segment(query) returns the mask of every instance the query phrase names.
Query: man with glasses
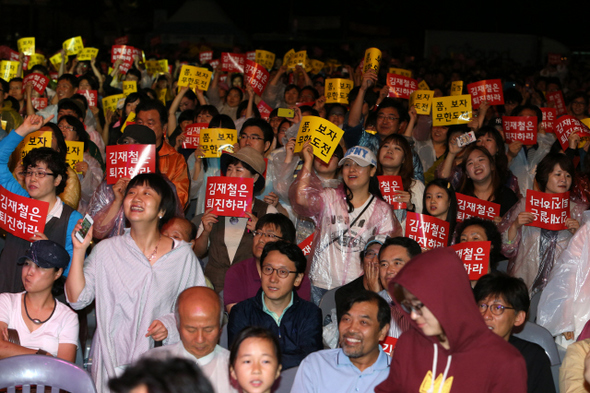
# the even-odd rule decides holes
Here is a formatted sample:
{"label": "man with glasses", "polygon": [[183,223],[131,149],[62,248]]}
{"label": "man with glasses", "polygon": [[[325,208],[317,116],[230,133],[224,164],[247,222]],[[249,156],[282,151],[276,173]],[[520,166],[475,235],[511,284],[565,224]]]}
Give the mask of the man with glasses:
{"label": "man with glasses", "polygon": [[485,323],[488,328],[518,349],[524,358],[527,366],[528,383],[528,392],[555,393],[555,385],[552,377],[550,360],[545,352],[539,345],[516,337],[512,335],[513,329],[523,325],[526,321],[526,315],[530,305],[527,287],[522,280],[512,277],[500,272],[496,272],[480,277],[474,289],[474,296]]}
{"label": "man with glasses", "polygon": [[[256,222],[256,228],[253,234],[252,253],[253,257],[244,260],[236,264],[232,265],[226,273],[225,278],[223,299],[225,308],[228,313],[235,304],[254,296],[261,287],[261,281],[260,260],[265,244],[281,240],[291,243],[295,242],[296,231],[294,226],[290,219],[282,214],[274,213],[264,215]],[[310,300],[310,285],[309,277],[305,275],[300,286],[295,288],[298,295],[302,298],[308,301]]]}
{"label": "man with glasses", "polygon": [[272,331],[279,340],[282,356],[281,362],[283,370],[298,366],[307,355],[323,348],[322,339],[322,314],[320,309],[312,303],[300,298],[294,288],[300,285],[303,279],[307,264],[306,258],[297,245],[280,240],[266,244],[260,258],[261,280],[261,288],[255,296],[239,303],[233,307],[229,317],[228,328],[228,341],[230,345],[239,332],[244,328],[250,326],[264,327]]}

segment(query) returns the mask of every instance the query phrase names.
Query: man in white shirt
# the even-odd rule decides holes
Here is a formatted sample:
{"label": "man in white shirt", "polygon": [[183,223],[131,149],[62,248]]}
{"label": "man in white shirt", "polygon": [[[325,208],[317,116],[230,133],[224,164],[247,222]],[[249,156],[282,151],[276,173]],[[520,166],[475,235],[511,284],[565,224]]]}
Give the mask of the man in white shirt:
{"label": "man in white shirt", "polygon": [[144,354],[142,358],[163,359],[178,357],[194,361],[209,379],[216,392],[222,393],[229,392],[238,392],[231,386],[228,368],[229,351],[217,345],[221,332],[222,309],[219,297],[214,291],[206,287],[192,287],[185,290],[179,295],[176,305],[176,319],[181,341],[175,344],[152,349]]}

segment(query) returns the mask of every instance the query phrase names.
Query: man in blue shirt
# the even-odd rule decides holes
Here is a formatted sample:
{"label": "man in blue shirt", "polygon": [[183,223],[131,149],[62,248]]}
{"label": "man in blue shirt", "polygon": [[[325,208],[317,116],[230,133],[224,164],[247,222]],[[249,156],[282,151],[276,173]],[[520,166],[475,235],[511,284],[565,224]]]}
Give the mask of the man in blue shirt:
{"label": "man in blue shirt", "polygon": [[390,309],[386,301],[375,292],[364,291],[348,299],[343,308],[343,312],[339,322],[340,348],[324,350],[310,354],[301,362],[291,391],[298,393],[302,392],[311,393],[334,392],[372,392],[377,385],[387,378],[389,373],[390,357],[383,352],[379,342],[385,338],[389,329],[390,317]]}

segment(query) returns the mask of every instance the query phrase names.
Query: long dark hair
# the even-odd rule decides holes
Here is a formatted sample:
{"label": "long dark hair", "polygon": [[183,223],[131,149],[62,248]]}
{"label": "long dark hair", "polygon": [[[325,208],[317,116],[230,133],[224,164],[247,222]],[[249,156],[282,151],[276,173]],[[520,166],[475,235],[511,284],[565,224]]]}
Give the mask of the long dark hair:
{"label": "long dark hair", "polygon": [[383,175],[383,168],[379,158],[382,149],[384,148],[385,144],[393,143],[401,147],[404,153],[404,161],[402,164],[399,175],[402,179],[403,189],[406,191],[410,191],[414,175],[413,161],[413,157],[410,145],[404,136],[399,134],[393,134],[386,137],[381,143],[379,147],[377,157],[378,161],[376,175]]}
{"label": "long dark hair", "polygon": [[[380,190],[378,181],[376,176],[371,176],[369,182],[369,193],[383,201],[383,197]],[[342,183],[344,190],[346,198],[346,203],[348,207],[348,213],[354,212],[354,207],[351,202],[353,198],[353,194],[349,187],[348,187],[344,181]]]}
{"label": "long dark hair", "polygon": [[447,216],[445,221],[449,222],[449,227],[448,246],[452,243],[453,236],[456,224],[457,218],[457,201],[455,191],[451,183],[445,179],[440,178],[432,181],[426,186],[424,191],[423,198],[423,209],[422,214],[432,216],[428,211],[426,204],[426,194],[428,190],[431,186],[437,186],[444,190],[448,196],[449,202],[449,207],[447,212]]}
{"label": "long dark hair", "polygon": [[496,201],[500,200],[502,191],[503,189],[501,179],[497,171],[494,159],[486,148],[482,146],[471,146],[464,156],[464,159],[461,165],[463,172],[460,184],[460,192],[463,194],[475,197],[473,180],[468,176],[466,167],[469,156],[475,151],[479,151],[487,157],[490,163],[492,186],[494,191],[488,200],[489,201]]}
{"label": "long dark hair", "polygon": [[481,137],[489,136],[493,138],[496,144],[497,148],[497,153],[493,156],[495,163],[497,172],[501,180],[501,184],[505,184],[508,182],[508,178],[511,173],[508,167],[508,158],[506,152],[505,143],[499,131],[495,128],[491,126],[485,126],[476,132],[476,138],[479,139]]}

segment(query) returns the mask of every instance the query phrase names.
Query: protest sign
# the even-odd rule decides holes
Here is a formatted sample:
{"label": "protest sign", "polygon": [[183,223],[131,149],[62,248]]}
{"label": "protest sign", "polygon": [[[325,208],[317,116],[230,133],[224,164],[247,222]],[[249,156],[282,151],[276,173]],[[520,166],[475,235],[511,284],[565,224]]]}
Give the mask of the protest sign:
{"label": "protest sign", "polygon": [[463,89],[463,81],[453,81],[451,85],[451,89],[450,94],[452,96],[458,95],[462,95]]}
{"label": "protest sign", "polygon": [[425,80],[421,80],[418,84],[418,88],[421,90],[430,90],[430,89],[426,81]]}
{"label": "protest sign", "polygon": [[[75,166],[78,162],[82,162],[83,160],[84,146],[84,142],[76,141],[65,141],[67,147],[66,162],[71,168],[75,170]],[[75,171],[77,172],[75,173],[82,174],[82,172]]]}
{"label": "protest sign", "polygon": [[377,177],[379,183],[379,187],[382,194],[384,200],[391,205],[395,209],[406,209],[408,204],[398,202],[397,195],[398,195],[397,191],[403,191],[403,185],[401,176],[386,176],[382,175]]}
{"label": "protest sign", "polygon": [[203,51],[199,53],[199,61],[201,64],[205,64],[213,60],[213,51]]}
{"label": "protest sign", "polygon": [[296,143],[294,152],[298,152],[302,150],[302,146],[308,139],[313,147],[314,145],[314,155],[326,163],[329,163],[335,149],[343,135],[344,131],[326,119],[314,116],[303,116],[296,139]]}
{"label": "protest sign", "polygon": [[444,126],[448,126],[458,124],[465,124],[469,122],[472,115],[471,99],[470,95],[462,95],[458,96],[453,96],[432,98],[432,107],[433,127]]}
{"label": "protest sign", "polygon": [[77,55],[84,47],[82,39],[80,36],[78,36],[69,39],[63,42],[62,47],[66,52],[67,57],[68,56],[73,55]]}
{"label": "protest sign", "polygon": [[407,212],[406,223],[405,236],[417,241],[423,249],[432,249],[440,247],[446,247],[448,240],[450,223],[444,221],[432,216],[411,212]]}
{"label": "protest sign", "polygon": [[47,86],[49,82],[49,78],[42,74],[36,73],[31,73],[24,78],[22,84],[24,91],[25,86],[30,82],[34,90],[41,95],[44,93]]}
{"label": "protest sign", "polygon": [[478,198],[466,195],[460,193],[456,193],[458,211],[457,212],[457,222],[461,222],[471,217],[479,217],[485,219],[492,220],[496,217],[500,216],[500,204],[483,200]]}
{"label": "protest sign", "polygon": [[208,128],[209,123],[194,123],[187,126],[186,125],[185,134],[186,137],[181,146],[185,149],[195,149],[199,146],[200,131],[203,129]]}
{"label": "protest sign", "polygon": [[590,138],[590,130],[581,122],[573,116],[569,115],[564,115],[559,118],[556,123],[555,128],[555,133],[556,137],[559,141],[564,151],[568,148],[569,144],[569,135],[576,131],[582,139]]}
{"label": "protest sign", "polygon": [[126,98],[124,94],[116,94],[118,95],[113,95],[106,97],[102,98],[103,109],[106,113],[107,110],[114,112],[116,111],[119,100],[123,100]]}
{"label": "protest sign", "polygon": [[350,92],[354,86],[354,82],[349,79],[335,78],[325,79],[325,90],[324,95],[326,98],[326,104],[334,103],[349,104],[348,96]]}
{"label": "protest sign", "polygon": [[221,58],[222,67],[222,71],[226,72],[235,73],[244,73],[245,54],[239,54],[233,53],[223,52]]}
{"label": "protest sign", "polygon": [[526,225],[555,231],[560,230],[567,229],[565,223],[566,219],[570,217],[569,196],[569,191],[564,193],[546,193],[529,189],[526,191],[526,202],[525,211],[533,214],[535,218],[533,222]]}
{"label": "protest sign", "polygon": [[47,212],[50,203],[18,195],[11,192],[0,186],[0,228],[15,236],[28,241],[37,233],[43,233],[45,228]]}
{"label": "protest sign", "polygon": [[552,92],[547,92],[545,96],[548,104],[553,104],[553,106],[556,110],[557,116],[563,115],[567,113],[567,109],[563,95],[561,91],[554,91]]}
{"label": "protest sign", "polygon": [[135,81],[123,81],[123,86],[122,84],[123,90],[123,94],[126,98],[129,94],[137,92],[137,82]]}
{"label": "protest sign", "polygon": [[394,349],[398,340],[399,339],[390,336],[386,336],[386,338],[382,341],[380,341],[380,344],[383,350],[387,355],[392,356],[393,352]]}
{"label": "protest sign", "polygon": [[410,106],[414,106],[417,114],[422,115],[430,115],[432,107],[432,99],[434,95],[434,91],[428,90],[416,90],[411,94],[410,99]]}
{"label": "protest sign", "polygon": [[106,152],[107,160],[106,164],[107,174],[107,184],[115,184],[117,180],[123,177],[132,178],[138,174],[145,173],[155,173],[156,167],[156,152],[155,145],[140,145],[134,144],[132,145],[110,145],[106,147]]}
{"label": "protest sign", "polygon": [[96,48],[86,47],[88,48],[84,48],[78,53],[77,58],[80,61],[91,61],[92,59],[97,57],[99,50]]}
{"label": "protest sign", "polygon": [[363,60],[364,63],[363,68],[363,73],[366,73],[369,69],[373,69],[378,75],[379,71],[380,63],[382,55],[381,51],[377,48],[368,48],[365,53]]}
{"label": "protest sign", "polygon": [[556,108],[540,108],[542,112],[543,119],[541,124],[541,128],[545,130],[546,133],[554,133],[555,131],[555,121],[557,118]]}
{"label": "protest sign", "polygon": [[451,246],[455,251],[463,263],[470,280],[477,280],[488,273],[489,269],[491,245],[491,241],[477,241],[473,242],[465,242],[457,244]]}
{"label": "protest sign", "polygon": [[19,62],[17,61],[3,60],[1,61],[0,62],[0,78],[4,79],[7,83],[8,82],[13,78],[17,77],[17,73]]}
{"label": "protest sign", "polygon": [[394,74],[404,76],[408,78],[412,78],[412,72],[413,71],[404,69],[391,67],[389,69],[389,73],[392,74]]}
{"label": "protest sign", "polygon": [[258,96],[261,96],[269,81],[269,74],[267,70],[261,65],[250,60],[245,60],[244,69],[244,82],[250,85]]}
{"label": "protest sign", "polygon": [[472,99],[473,109],[478,109],[482,102],[487,101],[489,105],[503,105],[504,103],[502,84],[500,79],[494,79],[492,80],[484,80],[474,83],[468,84],[467,87]]}
{"label": "protest sign", "polygon": [[18,52],[23,54],[29,56],[33,55],[35,52],[35,37],[25,37],[18,40],[17,41]]}
{"label": "protest sign", "polygon": [[219,176],[210,176],[207,180],[207,187],[205,203],[205,209],[213,209],[212,213],[219,216],[232,217],[248,217],[245,212],[251,212],[253,201],[253,189],[254,179],[250,178],[242,178]]}
{"label": "protest sign", "polygon": [[303,254],[307,257],[311,252],[311,248],[314,237],[314,233],[313,233],[300,243],[299,242],[298,246],[303,252]]}
{"label": "protest sign", "polygon": [[263,101],[261,100],[258,105],[257,107],[260,113],[262,119],[267,120],[268,120],[269,117],[271,112],[272,112],[272,108],[267,104]]}
{"label": "protest sign", "polygon": [[275,54],[271,52],[263,50],[256,50],[255,53],[255,62],[263,66],[265,69],[270,70],[272,69],[275,61]]}
{"label": "protest sign", "polygon": [[387,74],[387,86],[389,86],[389,92],[388,97],[400,98],[409,99],[411,94],[418,89],[416,80],[404,76],[393,74]]}
{"label": "protest sign", "polygon": [[77,90],[77,94],[81,94],[82,95],[87,99],[89,108],[90,107],[95,107],[97,106],[98,94],[96,90]]}
{"label": "protest sign", "polygon": [[537,142],[537,120],[536,116],[502,116],[503,128],[506,143],[509,144],[513,142],[520,142],[526,145],[535,145]]}
{"label": "protest sign", "polygon": [[35,132],[28,134],[19,144],[16,150],[20,152],[19,157],[20,155],[21,160],[32,150],[36,148],[45,147],[51,148],[53,135],[52,131],[35,131]]}
{"label": "protest sign", "polygon": [[200,130],[199,145],[204,154],[204,157],[209,158],[216,157],[220,157],[223,151],[233,152],[233,147],[236,142],[237,144],[237,131],[234,129],[212,128],[205,128]]}

